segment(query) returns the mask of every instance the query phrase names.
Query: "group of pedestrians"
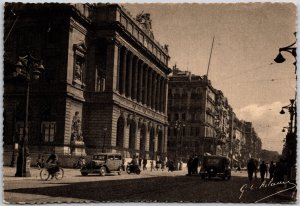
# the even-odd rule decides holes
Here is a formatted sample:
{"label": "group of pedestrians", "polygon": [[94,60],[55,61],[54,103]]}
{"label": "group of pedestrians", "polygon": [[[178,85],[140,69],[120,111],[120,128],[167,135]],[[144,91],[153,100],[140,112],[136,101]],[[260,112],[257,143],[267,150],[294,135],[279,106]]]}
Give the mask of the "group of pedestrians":
{"label": "group of pedestrians", "polygon": [[260,165],[258,161],[252,158],[248,161],[247,165],[247,169],[249,181],[252,181],[254,174],[255,180],[257,177],[257,173],[259,170],[261,180],[262,182],[266,180],[264,179],[267,178],[269,172],[269,179],[272,180],[272,179],[276,181],[283,181],[284,178],[285,168],[283,161],[281,160],[275,165],[273,161],[270,162],[270,165],[266,164],[265,161],[262,161]]}
{"label": "group of pedestrians", "polygon": [[[157,171],[161,169],[163,172],[167,167],[168,169],[168,171],[173,171],[175,167],[174,166],[173,161],[170,160],[166,161],[160,159],[155,162],[154,160],[150,160],[150,171]],[[143,169],[143,170],[147,170],[148,160],[146,157],[142,158],[137,157],[139,156],[134,156],[131,162],[131,164],[135,165]]]}

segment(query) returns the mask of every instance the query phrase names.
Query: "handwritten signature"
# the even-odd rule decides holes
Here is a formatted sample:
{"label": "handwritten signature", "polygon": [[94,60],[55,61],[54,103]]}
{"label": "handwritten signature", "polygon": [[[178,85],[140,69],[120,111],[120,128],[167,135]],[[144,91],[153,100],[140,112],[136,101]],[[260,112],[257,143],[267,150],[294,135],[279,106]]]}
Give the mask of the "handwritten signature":
{"label": "handwritten signature", "polygon": [[260,199],[254,202],[257,203],[268,198],[286,191],[294,189],[296,186],[296,184],[292,183],[289,181],[285,181],[273,182],[273,180],[272,178],[269,182],[265,181],[262,182],[258,187],[253,185],[253,184],[251,185],[245,184],[241,186],[240,190],[240,194],[239,199],[241,199],[246,191],[257,190],[261,189],[266,188],[274,187],[280,185],[290,185],[290,187],[286,188],[285,188]]}

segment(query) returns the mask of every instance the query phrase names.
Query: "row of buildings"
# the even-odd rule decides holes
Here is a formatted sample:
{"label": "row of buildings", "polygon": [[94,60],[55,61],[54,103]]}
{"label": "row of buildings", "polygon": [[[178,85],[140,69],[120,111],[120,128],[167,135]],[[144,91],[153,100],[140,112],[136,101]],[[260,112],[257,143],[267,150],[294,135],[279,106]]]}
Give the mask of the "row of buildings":
{"label": "row of buildings", "polygon": [[245,165],[249,158],[259,158],[261,153],[262,143],[254,129],[252,123],[243,120],[239,120],[229,103],[227,99],[221,91],[214,88],[206,76],[201,76],[195,75],[188,71],[182,71],[174,65],[173,71],[169,78],[168,105],[168,120],[169,124],[168,139],[168,155],[177,158],[181,158],[185,160],[192,154],[203,154],[207,153],[221,155],[231,158],[233,162]]}
{"label": "row of buildings", "polygon": [[[222,92],[213,88],[209,80],[204,76],[195,76],[188,72],[183,72],[175,67],[171,70],[168,65],[169,57],[167,45],[161,45],[155,40],[151,25],[150,13],[141,13],[134,18],[122,6],[115,4],[36,4],[6,3],[5,7],[4,28],[4,163],[8,164],[24,135],[24,122],[28,117],[28,144],[32,157],[54,151],[64,157],[76,157],[97,152],[120,152],[125,157],[139,156],[154,159],[169,157],[186,159],[188,155],[203,153],[229,155],[236,160],[244,154],[248,157],[258,155],[262,144],[250,122],[241,121],[237,119]],[[38,81],[27,77],[32,74],[33,61],[42,60],[45,70]],[[16,72],[16,65],[25,67],[23,73]],[[27,82],[30,90],[28,103],[26,98]],[[25,74],[28,81],[18,77]]]}

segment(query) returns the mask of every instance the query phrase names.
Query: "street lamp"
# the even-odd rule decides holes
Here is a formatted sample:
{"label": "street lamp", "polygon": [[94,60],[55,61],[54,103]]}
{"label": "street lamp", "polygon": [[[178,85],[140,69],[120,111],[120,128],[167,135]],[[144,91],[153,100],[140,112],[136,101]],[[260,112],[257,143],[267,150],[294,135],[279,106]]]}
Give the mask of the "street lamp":
{"label": "street lamp", "polygon": [[38,59],[34,57],[29,53],[27,53],[27,55],[23,57],[19,57],[18,61],[15,66],[15,71],[13,74],[14,77],[21,77],[25,79],[27,85],[26,94],[26,106],[25,111],[24,132],[23,136],[21,139],[19,145],[19,151],[17,161],[16,172],[15,176],[18,177],[30,177],[30,163],[28,143],[28,116],[29,100],[30,84],[32,80],[37,80],[39,79],[41,74],[45,69],[42,64],[42,60]]}
{"label": "street lamp", "polygon": [[293,131],[296,135],[297,129],[296,121],[295,124],[293,123],[295,118],[295,121],[297,117],[296,114],[296,101],[294,99],[290,99],[290,104],[286,106],[283,106],[280,112],[280,114],[285,114],[285,111],[283,110],[288,110],[288,111],[290,114],[289,131],[289,133],[293,133]]}
{"label": "street lamp", "polygon": [[[297,64],[297,58],[296,60],[297,53],[296,49],[297,49],[295,45],[296,45],[296,41],[290,45],[285,47],[279,48],[279,53],[275,59],[273,60],[277,63],[281,63],[285,62],[286,59],[285,59],[281,53],[283,51],[287,52],[291,54],[292,54],[295,59],[295,62],[293,63],[295,66],[295,72],[296,74],[297,67],[296,62]],[[294,34],[296,38],[296,31]]]}
{"label": "street lamp", "polygon": [[[295,173],[296,153],[296,149],[297,141],[296,143],[297,129],[297,113],[296,104],[297,94],[295,94],[295,99],[291,99],[289,105],[282,107],[280,114],[285,114],[285,109],[289,111],[290,115],[289,131],[288,132],[286,136],[286,141],[283,150],[284,151],[285,151],[285,156],[283,151],[282,155],[283,154],[284,155],[287,161],[288,167],[287,165],[288,180],[291,180],[291,175],[293,170]],[[289,53],[292,54],[295,59],[295,62],[293,63],[295,67],[295,73],[296,75],[297,67],[297,61],[296,40],[295,42],[288,46],[287,47],[279,48],[279,53],[277,57],[273,60],[277,63],[283,63],[286,59],[282,56],[281,51],[284,51]],[[296,38],[296,31],[294,34]],[[283,131],[285,131],[284,129],[283,127]],[[294,128],[293,126],[294,123]]]}
{"label": "street lamp", "polygon": [[107,129],[105,126],[103,129],[103,143],[102,152],[103,154],[105,150],[105,146],[106,134]]}

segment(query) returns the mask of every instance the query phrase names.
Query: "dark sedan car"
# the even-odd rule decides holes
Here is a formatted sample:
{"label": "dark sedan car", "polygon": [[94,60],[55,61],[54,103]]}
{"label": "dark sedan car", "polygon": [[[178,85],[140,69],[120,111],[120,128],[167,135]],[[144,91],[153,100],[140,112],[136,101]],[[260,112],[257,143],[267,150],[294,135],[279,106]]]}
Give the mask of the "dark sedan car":
{"label": "dark sedan car", "polygon": [[120,154],[106,153],[101,153],[93,155],[93,159],[82,167],[81,170],[80,169],[82,175],[85,176],[91,173],[94,173],[99,174],[102,176],[103,176],[108,173],[111,173],[116,172],[120,175],[121,175],[123,167],[122,166],[122,157]]}
{"label": "dark sedan car", "polygon": [[212,177],[220,177],[224,180],[227,178],[228,181],[231,177],[231,170],[229,166],[230,162],[230,161],[227,157],[221,156],[212,155],[210,156],[204,156],[203,159],[200,171],[201,178],[204,179],[207,177],[210,179]]}

